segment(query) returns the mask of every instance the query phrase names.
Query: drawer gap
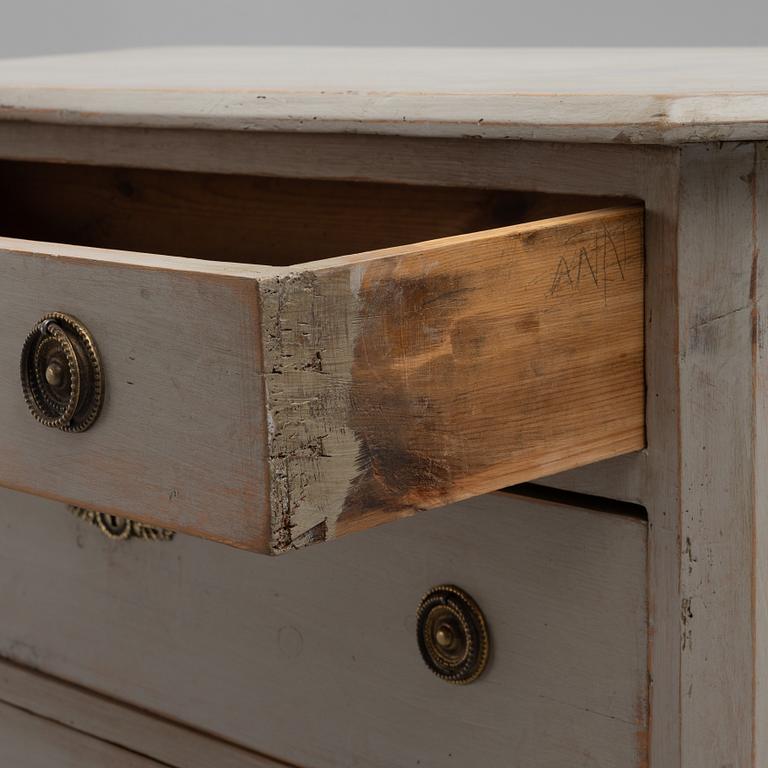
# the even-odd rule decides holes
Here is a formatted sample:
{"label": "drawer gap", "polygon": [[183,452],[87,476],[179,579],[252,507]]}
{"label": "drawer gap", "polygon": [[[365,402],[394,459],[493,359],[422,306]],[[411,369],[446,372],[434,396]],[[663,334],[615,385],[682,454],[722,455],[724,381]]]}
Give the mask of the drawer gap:
{"label": "drawer gap", "polygon": [[502,489],[501,493],[512,495],[531,500],[601,512],[604,512],[641,519],[647,522],[648,516],[646,508],[640,504],[594,495],[553,488],[533,483],[523,483]]}
{"label": "drawer gap", "polygon": [[631,202],[613,197],[347,181],[300,179],[17,161],[1,161],[0,170],[0,236],[217,261],[283,266],[480,231]]}

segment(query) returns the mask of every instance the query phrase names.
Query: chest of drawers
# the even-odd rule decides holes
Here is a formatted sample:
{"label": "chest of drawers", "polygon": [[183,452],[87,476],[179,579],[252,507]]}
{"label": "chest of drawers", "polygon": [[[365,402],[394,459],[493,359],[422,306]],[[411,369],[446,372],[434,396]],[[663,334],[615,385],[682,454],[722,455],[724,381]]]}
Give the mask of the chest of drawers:
{"label": "chest of drawers", "polygon": [[175,49],[0,62],[0,486],[0,747],[13,765],[201,765],[633,767],[761,766],[768,760],[766,677],[764,344],[768,90],[761,51],[363,51],[276,49]]}

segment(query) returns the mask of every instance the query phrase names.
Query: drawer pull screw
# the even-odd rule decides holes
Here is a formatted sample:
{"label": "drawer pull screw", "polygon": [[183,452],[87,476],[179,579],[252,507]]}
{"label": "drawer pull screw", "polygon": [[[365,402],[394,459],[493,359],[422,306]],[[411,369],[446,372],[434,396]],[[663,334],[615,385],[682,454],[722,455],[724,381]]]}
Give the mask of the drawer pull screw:
{"label": "drawer pull screw", "polygon": [[417,611],[417,637],[419,649],[423,659],[430,670],[441,679],[457,684],[467,684],[475,680],[482,674],[487,664],[490,648],[489,634],[483,613],[473,599],[460,588],[450,585],[442,585],[432,588],[423,598]]}
{"label": "drawer pull screw", "polygon": [[47,366],[45,373],[45,377],[48,384],[53,387],[60,387],[63,382],[64,370],[60,363],[54,361]]}
{"label": "drawer pull screw", "polygon": [[104,390],[104,380],[100,358],[94,341],[88,330],[75,317],[54,311],[41,318],[25,340],[22,350],[20,368],[22,391],[29,410],[37,421],[46,426],[69,432],[83,432],[93,425],[101,410]]}

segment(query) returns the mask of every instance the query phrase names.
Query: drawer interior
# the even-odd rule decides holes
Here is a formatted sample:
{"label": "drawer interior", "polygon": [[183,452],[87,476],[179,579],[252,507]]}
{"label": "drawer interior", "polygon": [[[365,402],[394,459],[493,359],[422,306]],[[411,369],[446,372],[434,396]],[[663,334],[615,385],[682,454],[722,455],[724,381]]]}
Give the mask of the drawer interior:
{"label": "drawer interior", "polygon": [[478,231],[594,209],[628,201],[611,198],[453,187],[421,186],[360,181],[298,179],[29,162],[0,161],[0,236],[219,261],[283,266]]}

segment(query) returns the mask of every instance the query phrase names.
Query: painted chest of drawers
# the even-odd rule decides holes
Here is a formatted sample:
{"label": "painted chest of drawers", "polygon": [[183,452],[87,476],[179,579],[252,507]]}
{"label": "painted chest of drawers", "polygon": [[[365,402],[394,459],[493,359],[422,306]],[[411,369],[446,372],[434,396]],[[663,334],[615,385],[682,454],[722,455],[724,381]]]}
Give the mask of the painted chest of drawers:
{"label": "painted chest of drawers", "polygon": [[0,527],[0,763],[11,766],[444,766],[755,768],[768,762],[765,523],[765,282],[768,110],[767,54],[759,51],[354,50],[275,49],[134,51],[0,62]]}

